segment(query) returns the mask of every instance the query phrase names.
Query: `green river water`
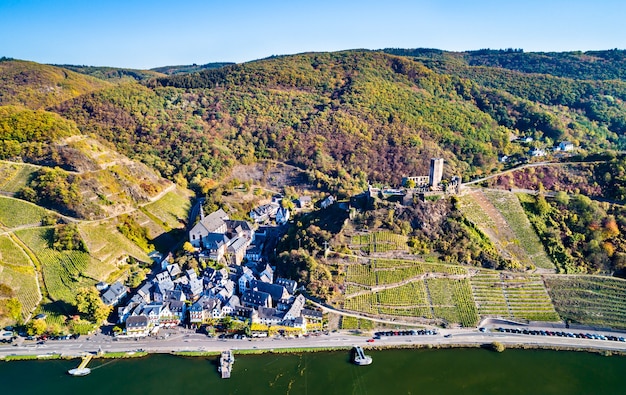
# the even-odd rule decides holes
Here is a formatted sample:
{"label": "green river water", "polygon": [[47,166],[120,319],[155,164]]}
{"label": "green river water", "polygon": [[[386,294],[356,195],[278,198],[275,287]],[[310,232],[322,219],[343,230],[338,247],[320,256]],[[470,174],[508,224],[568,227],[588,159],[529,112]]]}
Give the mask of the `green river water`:
{"label": "green river water", "polygon": [[120,360],[95,360],[90,363],[92,374],[84,377],[71,377],[65,372],[78,365],[78,360],[30,361],[0,362],[0,380],[3,394],[33,394],[42,395],[71,394],[255,394],[386,394],[626,394],[626,357],[613,356],[607,357],[589,353],[534,350],[507,350],[502,353],[479,349],[418,350],[400,350],[368,351],[374,362],[368,366],[358,367],[349,362],[349,352],[329,352],[294,354],[237,355],[231,379],[221,379],[217,371],[217,358],[187,358],[164,355],[155,355],[143,358]]}

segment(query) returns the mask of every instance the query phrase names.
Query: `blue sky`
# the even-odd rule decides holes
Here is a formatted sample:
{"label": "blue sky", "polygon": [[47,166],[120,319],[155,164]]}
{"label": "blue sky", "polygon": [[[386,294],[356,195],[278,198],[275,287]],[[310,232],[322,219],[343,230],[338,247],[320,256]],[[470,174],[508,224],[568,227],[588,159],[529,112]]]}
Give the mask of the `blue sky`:
{"label": "blue sky", "polygon": [[148,68],[157,66],[225,61],[243,62],[273,55],[360,48],[377,49],[389,47],[413,48],[424,47],[458,51],[485,48],[522,48],[526,51],[554,51],[626,48],[626,31],[623,19],[626,14],[626,1],[620,0],[530,0],[526,1],[488,0],[378,0],[258,1],[220,0],[191,1],[95,0],[0,0],[0,55],[45,63]]}

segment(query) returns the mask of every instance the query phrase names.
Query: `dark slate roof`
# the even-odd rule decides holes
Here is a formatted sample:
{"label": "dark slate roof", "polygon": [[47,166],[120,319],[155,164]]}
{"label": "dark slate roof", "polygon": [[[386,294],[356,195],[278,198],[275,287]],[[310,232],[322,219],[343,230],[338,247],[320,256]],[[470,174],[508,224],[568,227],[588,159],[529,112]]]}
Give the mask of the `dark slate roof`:
{"label": "dark slate roof", "polygon": [[220,209],[212,213],[207,216],[199,222],[209,233],[213,233],[220,227],[225,224],[224,220],[228,219],[228,215],[221,209]]}
{"label": "dark slate roof", "polygon": [[126,328],[129,329],[140,328],[144,328],[148,326],[148,321],[149,323],[148,317],[144,315],[137,315],[135,316],[131,316],[127,318],[126,323]]}
{"label": "dark slate roof", "polygon": [[180,290],[167,290],[164,296],[164,300],[167,301],[183,301],[186,299],[183,292]]}
{"label": "dark slate roof", "polygon": [[174,313],[183,312],[185,308],[185,302],[179,301],[171,301],[169,304],[170,311]]}
{"label": "dark slate roof", "polygon": [[255,310],[251,308],[242,306],[238,306],[233,308],[234,315],[236,316],[248,318],[252,317],[254,314]]}
{"label": "dark slate roof", "polygon": [[247,231],[252,231],[252,225],[246,221],[236,220],[228,220],[226,222],[228,229],[232,230]]}
{"label": "dark slate roof", "polygon": [[275,284],[283,286],[290,294],[294,293],[297,287],[297,282],[293,280],[284,278],[277,278],[275,282]]}
{"label": "dark slate roof", "polygon": [[323,318],[323,314],[321,311],[310,309],[306,309],[306,308],[301,311],[302,316],[307,317],[319,319],[321,319]]}
{"label": "dark slate roof", "polygon": [[238,307],[241,305],[239,297],[235,295],[232,295],[227,302],[227,305],[232,308]]}
{"label": "dark slate roof", "polygon": [[143,296],[149,296],[152,288],[152,284],[150,283],[145,283],[137,292],[137,294],[139,294]]}
{"label": "dark slate roof", "polygon": [[274,308],[262,307],[257,308],[258,313],[258,317],[261,319],[274,319],[279,321],[283,319],[283,313],[278,311]]}
{"label": "dark slate roof", "polygon": [[252,289],[255,289],[261,292],[267,293],[271,295],[273,300],[277,301],[284,298],[288,293],[284,287],[280,285],[267,283],[260,281],[256,280],[252,280],[250,285]]}
{"label": "dark slate roof", "polygon": [[211,249],[212,250],[216,250],[223,245],[227,244],[228,240],[226,236],[224,234],[212,233],[208,235],[204,239],[206,243],[205,248]]}
{"label": "dark slate roof", "polygon": [[245,247],[246,243],[248,243],[248,239],[244,237],[237,237],[232,243],[229,247],[229,251],[231,251],[236,252]]}
{"label": "dark slate roof", "polygon": [[112,284],[102,296],[102,299],[105,304],[110,305],[115,303],[122,297],[126,294],[127,288],[121,283],[116,281],[116,282]]}
{"label": "dark slate roof", "polygon": [[171,277],[175,277],[179,275],[181,272],[180,266],[177,264],[171,264],[173,265],[168,265],[166,269],[168,273],[169,273]]}
{"label": "dark slate roof", "polygon": [[241,298],[241,302],[245,304],[245,303],[257,306],[262,306],[268,304],[268,299],[270,298],[270,294],[265,292],[248,290],[243,293]]}
{"label": "dark slate roof", "polygon": [[171,281],[171,277],[168,271],[164,271],[159,273],[155,276],[155,281],[158,282],[166,282]]}

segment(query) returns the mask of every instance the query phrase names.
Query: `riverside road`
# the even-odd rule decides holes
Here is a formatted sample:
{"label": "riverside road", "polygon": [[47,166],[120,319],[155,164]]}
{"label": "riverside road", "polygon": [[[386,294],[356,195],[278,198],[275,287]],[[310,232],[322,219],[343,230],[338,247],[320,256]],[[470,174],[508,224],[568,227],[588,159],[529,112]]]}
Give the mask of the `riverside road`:
{"label": "riverside road", "polygon": [[[477,329],[441,329],[437,335],[424,335],[392,336],[372,340],[371,336],[339,332],[299,338],[226,339],[210,338],[202,334],[178,332],[165,339],[157,339],[152,337],[132,339],[114,339],[110,336],[99,334],[72,340],[51,340],[44,342],[24,341],[15,345],[0,345],[0,357],[11,355],[36,355],[59,354],[70,356],[78,356],[86,353],[107,352],[121,352],[144,351],[152,353],[165,353],[186,351],[205,352],[203,351],[217,352],[225,350],[252,349],[317,348],[364,346],[379,347],[403,347],[437,345],[448,346],[452,345],[467,346],[489,344],[496,341],[508,346],[524,346],[550,348],[589,349],[626,352],[626,342],[606,340],[504,333],[492,330],[482,332]],[[592,331],[596,334],[626,336],[615,332]],[[523,327],[529,329],[543,329],[536,327]],[[543,327],[548,331],[555,328]]]}

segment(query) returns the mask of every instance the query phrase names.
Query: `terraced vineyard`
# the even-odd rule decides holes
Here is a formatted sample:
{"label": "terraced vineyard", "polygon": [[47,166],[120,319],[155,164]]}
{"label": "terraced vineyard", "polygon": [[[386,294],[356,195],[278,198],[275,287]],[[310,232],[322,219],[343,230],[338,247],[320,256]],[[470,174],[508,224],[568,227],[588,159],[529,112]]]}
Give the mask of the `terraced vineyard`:
{"label": "terraced vineyard", "polygon": [[547,256],[539,239],[535,233],[517,198],[513,193],[506,191],[479,190],[461,197],[461,209],[466,217],[485,233],[499,249],[503,256],[512,258],[526,267],[533,265],[541,268],[554,270],[554,266]]}
{"label": "terraced vineyard", "polygon": [[184,227],[187,220],[188,220],[187,215],[191,205],[189,196],[180,189],[176,189],[175,191],[169,192],[156,202],[145,205],[142,209],[142,211],[160,225],[164,226],[167,230]]}
{"label": "terraced vineyard", "polygon": [[341,329],[352,329],[371,330],[374,326],[372,321],[364,319],[360,319],[355,317],[345,316],[341,316]]}
{"label": "terraced vineyard", "polygon": [[539,321],[556,321],[561,320],[557,314],[541,278],[539,275],[516,274],[488,271],[482,271],[477,275],[472,277],[471,285],[480,316],[490,316]]}
{"label": "terraced vineyard", "polygon": [[554,302],[556,309],[562,318],[587,325],[626,329],[626,281],[621,279],[586,275],[552,275],[544,277],[549,292]]}
{"label": "terraced vineyard", "polygon": [[0,191],[14,193],[18,191],[26,185],[31,175],[37,168],[36,166],[0,161]]}
{"label": "terraced vineyard", "polygon": [[[107,266],[113,265],[121,258],[129,255],[148,263],[150,259],[144,251],[125,237],[117,230],[115,220],[93,223],[83,223],[78,226],[82,237],[85,242],[92,257],[101,262],[101,264]],[[102,271],[115,269],[110,267]]]}
{"label": "terraced vineyard", "polygon": [[63,300],[70,303],[74,302],[74,294],[77,289],[83,286],[89,286],[98,282],[94,279],[88,278],[82,275],[87,269],[90,263],[90,258],[87,253],[78,251],[58,251],[49,247],[49,232],[53,232],[51,227],[33,228],[16,231],[16,234],[33,252],[41,264],[45,286],[51,298],[55,300]]}
{"label": "terraced vineyard", "polygon": [[431,278],[427,280],[427,284],[434,316],[449,322],[457,322],[466,327],[476,326],[478,320],[478,316],[470,284],[468,279]]}
{"label": "terraced vineyard", "polygon": [[42,219],[48,212],[47,210],[28,202],[16,199],[4,197],[0,196],[0,223],[10,228],[26,225],[36,224],[40,223]]}
{"label": "terraced vineyard", "polygon": [[461,276],[469,275],[466,268],[459,266],[399,260],[372,259],[360,264],[351,264],[347,266],[347,281],[346,298],[344,304],[344,309],[371,314],[380,314],[392,316],[415,317],[444,320],[453,323],[459,323],[465,326],[474,326],[478,319],[469,281]]}
{"label": "terraced vineyard", "polygon": [[379,231],[361,235],[352,236],[351,245],[357,249],[367,253],[376,253],[392,251],[407,251],[408,247],[407,243],[408,239],[407,236],[400,235],[385,231]]}
{"label": "terraced vineyard", "polygon": [[0,283],[8,285],[15,293],[15,295],[22,304],[22,313],[24,317],[39,303],[41,296],[37,287],[37,279],[35,270],[25,253],[7,236],[0,236]]}
{"label": "terraced vineyard", "polygon": [[516,237],[516,241],[522,249],[524,249],[528,257],[533,264],[538,267],[548,269],[555,269],[554,265],[550,260],[545,251],[541,242],[529,221],[517,197],[512,192],[487,190],[483,192],[488,199],[498,210],[504,218]]}
{"label": "terraced vineyard", "polygon": [[500,273],[489,271],[482,271],[477,275],[471,278],[471,282],[474,298],[476,302],[479,314],[482,316],[511,317],[511,313],[508,307],[505,293],[501,285]]}

